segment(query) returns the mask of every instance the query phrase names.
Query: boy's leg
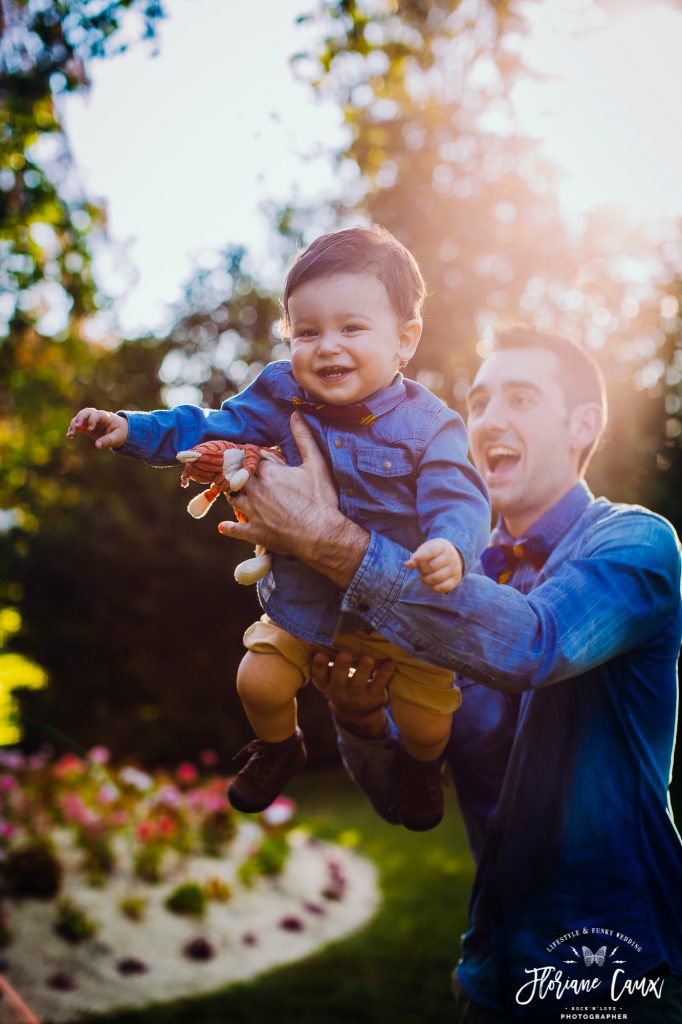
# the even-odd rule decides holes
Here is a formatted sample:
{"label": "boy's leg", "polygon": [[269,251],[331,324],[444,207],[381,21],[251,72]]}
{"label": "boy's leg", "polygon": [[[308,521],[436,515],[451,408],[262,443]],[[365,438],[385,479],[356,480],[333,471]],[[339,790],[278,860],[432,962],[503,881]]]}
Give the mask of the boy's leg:
{"label": "boy's leg", "polygon": [[450,735],[452,720],[451,714],[438,714],[406,700],[397,694],[392,694],[390,702],[392,716],[401,735],[404,748],[410,756],[421,761],[431,761],[439,758],[445,749]]}
{"label": "boy's leg", "polygon": [[295,695],[304,682],[301,672],[279,653],[265,653],[246,651],[238,670],[237,689],[248,718],[256,734],[259,738],[271,743],[281,742],[294,734],[297,724]]}
{"label": "boy's leg", "polygon": [[395,694],[391,698],[392,715],[401,734],[402,746],[400,753],[398,802],[402,823],[411,830],[424,831],[434,827],[442,820],[444,809],[441,769],[441,757],[449,739],[452,714],[438,714],[423,707],[412,703]]}
{"label": "boy's leg", "polygon": [[247,813],[259,812],[269,806],[290,779],[305,764],[306,752],[302,734],[296,724],[296,693],[304,681],[300,671],[276,651],[266,653],[249,650],[243,658],[238,672],[237,687],[247,715],[258,737],[236,756],[248,759],[231,783],[228,791],[229,799],[235,808]]}

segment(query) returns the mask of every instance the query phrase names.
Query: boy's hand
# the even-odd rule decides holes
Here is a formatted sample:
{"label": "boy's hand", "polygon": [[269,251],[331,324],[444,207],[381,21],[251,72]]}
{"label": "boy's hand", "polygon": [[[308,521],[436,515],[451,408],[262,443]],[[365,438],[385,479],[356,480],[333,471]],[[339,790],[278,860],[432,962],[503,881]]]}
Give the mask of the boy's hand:
{"label": "boy's hand", "polygon": [[435,538],[420,545],[405,564],[409,568],[417,568],[423,581],[437,593],[447,593],[454,589],[461,581],[463,573],[463,565],[460,553],[449,541],[439,538]]}
{"label": "boy's hand", "polygon": [[96,447],[100,449],[121,447],[126,441],[128,434],[128,422],[126,418],[114,413],[89,407],[80,410],[72,420],[66,434],[67,439],[75,437],[77,433],[85,433],[93,439]]}

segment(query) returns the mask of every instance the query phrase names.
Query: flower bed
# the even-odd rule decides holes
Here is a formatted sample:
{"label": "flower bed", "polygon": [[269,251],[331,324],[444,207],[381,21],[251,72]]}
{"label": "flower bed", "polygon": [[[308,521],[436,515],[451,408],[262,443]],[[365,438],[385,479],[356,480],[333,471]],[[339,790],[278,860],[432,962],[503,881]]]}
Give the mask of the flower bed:
{"label": "flower bed", "polygon": [[[5,975],[40,1016],[55,1021],[76,1020],[78,1014],[171,999],[254,976],[274,964],[296,959],[360,926],[372,916],[378,902],[374,869],[365,861],[343,848],[320,843],[294,825],[294,803],[282,797],[261,816],[244,816],[232,810],[226,797],[226,780],[213,771],[213,755],[205,753],[201,767],[183,763],[174,773],[147,773],[134,766],[112,769],[104,748],[94,748],[85,759],[66,754],[54,763],[42,754],[27,758],[13,752],[0,752],[0,874],[4,894],[0,916]],[[0,1021],[14,1019],[7,1012],[0,1003]]]}

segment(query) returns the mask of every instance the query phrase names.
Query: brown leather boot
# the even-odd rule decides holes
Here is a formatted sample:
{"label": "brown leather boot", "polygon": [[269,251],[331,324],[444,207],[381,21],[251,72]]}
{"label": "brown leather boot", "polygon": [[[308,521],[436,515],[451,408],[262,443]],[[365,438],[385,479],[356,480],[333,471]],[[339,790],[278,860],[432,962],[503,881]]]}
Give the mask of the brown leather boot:
{"label": "brown leather boot", "polygon": [[401,747],[399,758],[399,783],[398,804],[403,825],[410,830],[425,831],[434,828],[442,819],[444,811],[444,802],[441,770],[442,758],[431,761],[421,761],[412,757]]}
{"label": "brown leather boot", "polygon": [[228,795],[230,802],[235,809],[247,813],[255,813],[266,809],[280,793],[287,782],[306,763],[307,755],[302,732],[298,729],[291,737],[279,743],[271,743],[258,739],[251,742],[236,755],[234,762],[247,761],[232,781],[228,789]]}

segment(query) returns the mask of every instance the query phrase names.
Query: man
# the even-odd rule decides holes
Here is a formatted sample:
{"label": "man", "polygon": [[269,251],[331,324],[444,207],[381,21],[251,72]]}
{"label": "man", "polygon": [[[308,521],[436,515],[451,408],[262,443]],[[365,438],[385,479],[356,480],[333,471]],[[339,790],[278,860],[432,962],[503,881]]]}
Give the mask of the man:
{"label": "man", "polygon": [[[682,627],[679,544],[669,524],[648,511],[593,498],[581,478],[604,425],[605,411],[601,381],[592,359],[566,339],[518,328],[499,337],[496,349],[479,370],[470,394],[469,432],[472,452],[501,517],[482,560],[483,574],[469,574],[449,596],[434,596],[405,564],[407,552],[377,534],[370,535],[340,515],[324,469],[304,439],[303,466],[264,474],[237,503],[251,523],[224,530],[301,558],[345,590],[344,607],[401,646],[455,669],[462,676],[463,706],[454,719],[448,754],[478,868],[456,982],[465,1022],[504,1022],[526,1014],[540,1021],[565,1019],[558,1012],[569,1006],[636,1008],[636,1021],[682,1020],[682,855],[667,797],[677,710],[676,665]],[[394,819],[396,742],[381,704],[389,673],[361,663],[353,680],[346,682],[348,661],[339,657],[330,676],[321,657],[313,668],[342,728],[341,743],[346,761],[380,813]]]}

